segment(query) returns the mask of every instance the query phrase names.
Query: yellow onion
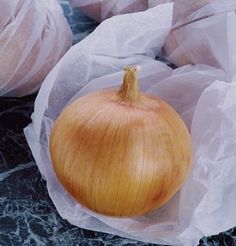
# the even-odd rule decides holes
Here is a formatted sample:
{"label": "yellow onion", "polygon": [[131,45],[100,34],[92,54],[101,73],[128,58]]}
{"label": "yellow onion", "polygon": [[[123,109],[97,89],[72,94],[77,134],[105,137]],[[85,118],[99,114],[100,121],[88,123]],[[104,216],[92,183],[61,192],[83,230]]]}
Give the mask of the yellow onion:
{"label": "yellow onion", "polygon": [[[188,18],[190,17],[192,22],[193,21],[199,18],[199,16],[195,17],[196,16],[191,17],[189,16],[200,9],[206,5],[209,4],[219,1],[217,0],[197,0],[199,1],[193,0],[175,0],[174,3],[173,24],[180,23],[180,22],[183,24],[190,21]],[[207,13],[209,13],[208,11]]]}
{"label": "yellow onion", "polygon": [[[181,46],[182,42],[184,42],[190,34],[188,29],[186,32],[185,26],[193,23],[194,22],[208,17],[208,15],[204,16],[204,15],[200,18],[191,17],[191,13],[192,14],[200,9],[206,5],[211,3],[216,0],[197,0],[199,1],[191,0],[174,0],[173,24],[173,28],[170,32],[166,40],[164,47],[164,51],[165,55],[169,58],[171,62],[178,66],[181,66],[189,64],[194,64],[193,60],[186,54],[184,50]],[[209,61],[209,65],[214,65],[217,63],[210,53],[209,49],[204,43],[199,47],[192,47],[197,50],[196,54],[202,54],[203,56],[207,56]],[[179,55],[175,55],[175,52],[178,52]],[[179,39],[175,37],[180,37]]]}
{"label": "yellow onion", "polygon": [[72,33],[68,24],[63,14],[62,9],[58,1],[54,0],[47,1],[43,0],[0,0],[0,96],[24,96],[34,93],[38,90],[46,76],[71,46],[72,40]]}
{"label": "yellow onion", "polygon": [[128,217],[141,215],[163,205],[176,193],[183,183],[191,166],[191,140],[188,130],[179,115],[166,103],[157,97],[140,92],[135,67],[127,67],[125,71],[123,84],[118,91],[108,89],[86,95],[76,100],[63,111],[55,122],[50,138],[50,149],[52,164],[59,179],[66,189],[77,201],[95,212],[111,216]]}
{"label": "yellow onion", "polygon": [[84,0],[70,0],[71,4],[76,7],[78,7],[87,15],[91,18],[99,22],[103,20],[119,14],[131,13],[146,10],[148,7],[148,0],[132,0],[130,4],[120,0],[113,1],[112,5],[110,0],[103,0],[99,1],[99,0],[90,3]]}
{"label": "yellow onion", "polygon": [[[193,64],[192,60],[187,56],[183,50],[179,51],[178,50],[178,49],[181,44],[181,42],[177,41],[176,36],[176,34],[180,33],[181,37],[181,40],[184,40],[184,37],[187,35],[185,31],[182,27],[172,29],[169,34],[166,40],[164,47],[164,52],[168,59],[177,66],[181,66],[189,64]],[[173,55],[176,51],[180,52],[180,54],[179,56],[175,56]]]}

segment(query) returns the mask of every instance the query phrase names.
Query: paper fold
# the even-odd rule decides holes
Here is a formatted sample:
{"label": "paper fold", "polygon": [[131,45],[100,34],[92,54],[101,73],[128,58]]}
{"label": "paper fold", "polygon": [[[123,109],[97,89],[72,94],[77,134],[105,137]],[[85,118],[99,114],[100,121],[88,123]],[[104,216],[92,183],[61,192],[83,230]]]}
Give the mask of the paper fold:
{"label": "paper fold", "polygon": [[[169,3],[158,6],[145,12],[114,17],[106,21],[100,26],[86,39],[72,48],[46,78],[36,100],[34,113],[32,117],[33,122],[25,130],[26,137],[40,171],[47,182],[49,194],[61,216],[74,225],[91,230],[101,231],[147,242],[175,245],[196,245],[201,237],[218,233],[234,226],[236,221],[234,216],[235,212],[232,204],[236,203],[235,188],[236,183],[234,163],[236,131],[235,118],[236,103],[234,95],[236,90],[235,84],[231,82],[231,76],[224,71],[207,65],[189,65],[173,70],[165,64],[154,59],[162,48],[166,37],[171,27],[173,5]],[[123,69],[124,65],[141,65],[139,75],[141,90],[158,96],[169,103],[183,118],[192,134],[194,153],[193,167],[187,181],[180,191],[162,208],[140,217],[123,219],[109,217],[96,214],[77,203],[65,190],[58,180],[52,168],[48,146],[49,136],[55,120],[67,104],[90,92],[105,88],[116,87],[120,85],[123,77]],[[225,130],[230,129],[231,134]],[[219,80],[224,82],[214,82]]]}

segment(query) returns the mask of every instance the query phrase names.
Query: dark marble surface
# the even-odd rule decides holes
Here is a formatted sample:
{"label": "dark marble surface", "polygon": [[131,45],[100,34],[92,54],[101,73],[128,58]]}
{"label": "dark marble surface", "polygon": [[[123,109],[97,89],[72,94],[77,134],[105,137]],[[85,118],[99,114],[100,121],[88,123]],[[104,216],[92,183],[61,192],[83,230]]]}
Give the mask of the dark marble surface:
{"label": "dark marble surface", "polygon": [[[11,245],[15,246],[20,245],[64,245],[62,246],[83,245],[129,246],[136,245],[153,245],[126,239],[111,235],[81,229],[71,225],[60,217],[49,197],[44,180],[42,179],[37,167],[30,152],[23,133],[23,128],[27,126],[30,121],[30,116],[33,110],[34,95],[20,99],[10,98],[0,98],[0,195],[0,245],[6,246]],[[236,245],[236,228],[227,232],[208,238],[204,238],[200,241],[199,245],[219,246],[223,245],[232,246]]]}
{"label": "dark marble surface", "polygon": [[[27,126],[30,122],[30,116],[33,110],[33,106],[35,95],[23,98],[0,98],[0,246],[35,245],[60,245],[64,246],[83,245],[127,246],[138,245],[153,245],[126,239],[117,236],[85,230],[75,227],[71,225],[60,217],[49,197],[45,183],[40,174],[31,154],[23,133],[23,128]],[[65,12],[74,32],[74,43],[78,42],[96,27],[96,23],[87,18],[78,11],[74,15],[68,5],[66,0],[62,0]],[[212,237],[204,238],[200,241],[199,245],[220,246],[232,246],[236,245],[236,228]]]}
{"label": "dark marble surface", "polygon": [[73,8],[69,5],[68,0],[60,0],[62,6],[64,11],[64,13],[69,23],[71,28],[74,35],[73,42],[73,44],[75,44],[80,41],[84,38],[90,33],[97,27],[98,23],[97,23],[85,15],[77,8],[71,9]]}

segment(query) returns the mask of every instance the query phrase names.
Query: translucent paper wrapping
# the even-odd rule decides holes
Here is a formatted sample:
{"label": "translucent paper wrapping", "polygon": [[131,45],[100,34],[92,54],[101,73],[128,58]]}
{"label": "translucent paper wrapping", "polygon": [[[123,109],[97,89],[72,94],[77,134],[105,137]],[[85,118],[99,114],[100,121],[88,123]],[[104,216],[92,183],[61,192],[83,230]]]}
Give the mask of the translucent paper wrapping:
{"label": "translucent paper wrapping", "polygon": [[149,8],[157,6],[157,5],[171,2],[175,2],[177,0],[149,0],[148,3]]}
{"label": "translucent paper wrapping", "polygon": [[122,14],[128,13],[132,13],[146,10],[150,7],[153,7],[163,3],[172,2],[172,0],[69,0],[74,7],[78,7],[86,14],[93,19],[99,22],[112,16]]}
{"label": "translucent paper wrapping", "polygon": [[51,69],[71,46],[72,36],[70,28],[65,19],[61,8],[59,4],[56,0],[1,0],[0,7],[0,92],[0,96],[22,96],[36,92],[39,88],[42,82]]}
{"label": "translucent paper wrapping", "polygon": [[174,8],[174,19],[173,21],[174,25],[165,45],[164,50],[167,56],[167,58],[178,66],[189,64],[206,64],[223,69],[229,74],[233,75],[236,63],[235,61],[236,45],[235,47],[236,39],[236,34],[234,30],[236,23],[236,16],[235,12],[236,8],[236,2],[233,0],[220,1],[222,0],[204,0],[200,1],[186,0],[176,0]]}
{"label": "translucent paper wrapping", "polygon": [[[215,234],[235,226],[236,218],[234,205],[236,201],[236,170],[235,166],[236,134],[236,93],[236,84],[231,83],[231,78],[224,71],[206,65],[186,66],[173,70],[166,65],[154,59],[159,52],[171,27],[172,4],[168,3],[153,8],[145,12],[113,17],[105,21],[87,38],[72,48],[61,60],[46,78],[36,100],[34,112],[32,116],[33,122],[25,130],[26,137],[41,173],[47,182],[48,191],[60,215],[74,225],[91,230],[100,231],[149,242],[176,245],[195,245],[202,236]],[[51,164],[48,143],[51,130],[55,120],[65,106],[77,98],[96,90],[112,87],[117,87],[121,84],[124,65],[135,65],[142,67],[139,73],[141,90],[158,96],[173,106],[183,118],[192,134],[194,153],[193,167],[187,181],[181,190],[163,207],[145,216],[124,219],[108,217],[93,213],[78,203],[67,193],[58,180]],[[229,82],[214,82],[217,80]]]}
{"label": "translucent paper wrapping", "polygon": [[120,14],[136,12],[146,10],[148,7],[148,0],[96,0],[69,0],[74,7],[78,7],[86,14],[93,19],[99,22],[112,16]]}

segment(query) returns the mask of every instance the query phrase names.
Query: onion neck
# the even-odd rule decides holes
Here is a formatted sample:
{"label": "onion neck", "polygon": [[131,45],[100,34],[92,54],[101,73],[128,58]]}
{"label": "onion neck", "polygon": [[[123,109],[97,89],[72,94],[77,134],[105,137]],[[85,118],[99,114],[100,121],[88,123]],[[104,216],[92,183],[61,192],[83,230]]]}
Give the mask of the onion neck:
{"label": "onion neck", "polygon": [[120,88],[117,94],[120,102],[123,102],[132,105],[139,102],[141,98],[140,93],[139,82],[137,78],[137,67],[125,67],[124,72],[125,72],[122,86]]}

